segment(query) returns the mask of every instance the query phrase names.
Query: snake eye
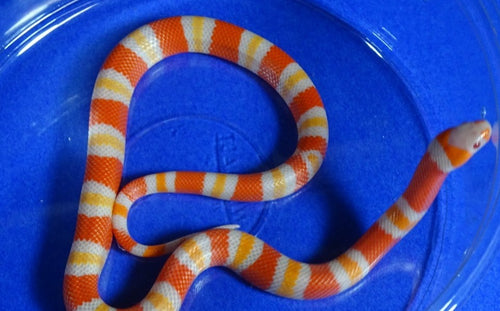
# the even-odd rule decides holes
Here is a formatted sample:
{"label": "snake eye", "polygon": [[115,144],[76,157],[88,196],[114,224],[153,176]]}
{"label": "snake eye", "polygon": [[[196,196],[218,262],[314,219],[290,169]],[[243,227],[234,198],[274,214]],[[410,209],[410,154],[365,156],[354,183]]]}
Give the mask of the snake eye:
{"label": "snake eye", "polygon": [[473,146],[474,149],[478,149],[481,145],[481,143],[480,142],[476,142]]}

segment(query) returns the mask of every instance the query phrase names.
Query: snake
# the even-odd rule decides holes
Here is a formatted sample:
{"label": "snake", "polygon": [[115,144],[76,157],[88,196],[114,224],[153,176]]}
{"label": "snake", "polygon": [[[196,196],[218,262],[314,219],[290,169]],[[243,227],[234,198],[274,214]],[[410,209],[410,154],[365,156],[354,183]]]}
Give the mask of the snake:
{"label": "snake", "polygon": [[[294,299],[318,299],[332,296],[348,289],[361,280],[422,218],[430,207],[449,173],[464,164],[489,141],[492,126],[485,120],[466,122],[441,132],[430,143],[405,191],[348,250],[330,261],[318,264],[303,263],[288,257],[257,237],[241,230],[235,225],[222,226],[195,233],[167,243],[155,245],[144,245],[134,240],[127,228],[127,218],[132,205],[142,197],[164,192],[200,195],[225,200],[256,202],[279,199],[296,192],[309,182],[319,170],[326,154],[329,138],[327,115],[318,91],[305,71],[284,51],[269,41],[250,31],[222,20],[198,16],[177,16],[154,21],[139,28],[120,41],[108,56],[97,76],[91,100],[86,165],[79,205],[75,233],[65,271],[63,290],[64,303],[67,310],[116,310],[104,301],[99,294],[98,283],[114,237],[122,248],[138,256],[149,257],[170,254],[148,294],[128,310],[178,310],[197,276],[209,267],[222,266],[233,271],[252,285],[273,294]],[[121,188],[129,108],[135,88],[148,69],[170,56],[181,53],[200,53],[220,58],[245,68],[264,80],[281,96],[292,114],[297,126],[297,148],[286,161],[272,169],[256,173],[239,174],[187,171],[171,171],[147,175],[133,180]]]}

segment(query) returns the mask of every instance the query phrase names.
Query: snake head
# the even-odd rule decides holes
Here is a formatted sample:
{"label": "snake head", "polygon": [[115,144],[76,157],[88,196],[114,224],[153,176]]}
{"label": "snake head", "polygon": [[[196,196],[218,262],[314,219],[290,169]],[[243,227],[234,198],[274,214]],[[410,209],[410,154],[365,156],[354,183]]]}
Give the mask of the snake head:
{"label": "snake head", "polygon": [[492,130],[488,121],[482,120],[472,122],[467,122],[453,128],[447,130],[438,135],[436,139],[441,145],[449,160],[451,165],[455,168],[459,167],[466,163],[470,158],[488,142],[491,136]]}

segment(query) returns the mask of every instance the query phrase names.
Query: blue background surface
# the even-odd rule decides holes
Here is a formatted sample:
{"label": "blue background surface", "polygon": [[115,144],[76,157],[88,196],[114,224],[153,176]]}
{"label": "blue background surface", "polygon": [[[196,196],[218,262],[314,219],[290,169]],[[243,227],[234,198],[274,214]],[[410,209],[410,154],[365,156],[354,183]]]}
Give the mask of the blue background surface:
{"label": "blue background surface", "polygon": [[496,257],[485,272],[483,277],[477,283],[475,288],[468,296],[464,302],[460,307],[459,310],[494,310],[499,308],[500,304],[500,297],[499,292],[500,286],[498,282],[500,275],[500,261]]}
{"label": "blue background surface", "polygon": [[[141,242],[156,243],[221,224],[236,223],[294,259],[310,262],[327,261],[346,250],[401,193],[432,136],[450,125],[485,116],[493,123],[498,120],[498,40],[489,30],[498,26],[498,6],[493,2],[482,2],[483,8],[459,1],[448,3],[402,1],[312,1],[316,7],[304,2],[279,0],[243,2],[226,0],[208,4],[201,1],[110,1],[103,3],[96,1],[19,2],[6,1],[0,5],[0,30],[3,48],[0,58],[0,147],[0,164],[5,175],[0,181],[2,248],[9,250],[0,259],[0,277],[1,309],[30,309],[53,310],[62,308],[61,288],[65,263],[72,239],[85,161],[89,103],[94,80],[105,57],[121,38],[142,24],[167,16],[195,14],[220,18],[252,30],[283,48],[307,71],[323,98],[330,122],[331,138],[326,161],[315,179],[295,195],[269,203],[224,202],[193,196],[165,194],[144,198],[131,211],[130,232]],[[492,259],[481,256],[494,248],[499,217],[490,197],[498,195],[498,185],[494,169],[498,153],[490,144],[466,166],[449,177],[430,213],[358,286],[336,297],[309,302],[287,300],[258,291],[225,270],[213,268],[197,278],[182,308],[192,310],[318,309],[339,310],[368,309],[372,310],[425,309],[436,299],[439,307],[457,292],[450,309],[479,285],[475,295],[465,301],[464,309],[473,308],[479,303],[486,310],[498,305],[498,259],[480,283],[481,271]],[[261,171],[283,162],[295,149],[296,131],[291,115],[278,95],[264,82],[235,65],[204,55],[178,55],[161,62],[145,75],[134,94],[128,130],[124,182],[151,172],[182,169],[233,172]],[[166,258],[139,260],[121,251],[114,245],[100,281],[100,292],[107,301],[117,306],[128,306],[144,297]]]}

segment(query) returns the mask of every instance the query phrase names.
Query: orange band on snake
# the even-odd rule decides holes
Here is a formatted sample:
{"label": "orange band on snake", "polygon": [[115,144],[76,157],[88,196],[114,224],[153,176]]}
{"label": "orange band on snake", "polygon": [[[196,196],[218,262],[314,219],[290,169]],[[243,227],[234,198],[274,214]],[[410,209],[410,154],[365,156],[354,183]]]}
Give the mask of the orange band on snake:
{"label": "orange band on snake", "polygon": [[[130,236],[127,227],[128,212],[134,201],[143,196],[160,192],[170,192],[196,194],[227,200],[248,201],[261,201],[277,199],[295,192],[312,179],[324,159],[328,140],[328,123],[322,101],[310,78],[292,58],[273,44],[252,32],[222,21],[203,17],[182,16],[160,20],[141,27],[122,40],[107,58],[97,78],[91,104],[86,170],[78,214],[76,231],[66,269],[64,283],[64,297],[67,310],[110,310],[98,293],[99,277],[110,249],[113,233],[122,247],[138,256],[156,256],[173,252],[147,296],[131,309],[138,310],[177,310],[197,275],[211,266],[225,266],[236,272],[253,285],[274,294],[297,299],[313,299],[331,296],[348,288],[365,276],[372,268],[423,216],[437,194],[447,174],[464,163],[490,139],[491,127],[486,121],[471,122],[443,132],[430,144],[405,192],[348,251],[331,261],[321,264],[306,264],[290,259],[254,236],[234,229],[218,228],[160,245],[149,246],[138,243]],[[147,70],[166,57],[185,52],[204,53],[228,60],[253,72],[270,84],[283,98],[295,119],[298,131],[297,149],[288,160],[272,170],[250,174],[233,174],[194,172],[167,172],[146,176],[133,181],[118,192],[122,177],[129,104],[136,85]]]}

